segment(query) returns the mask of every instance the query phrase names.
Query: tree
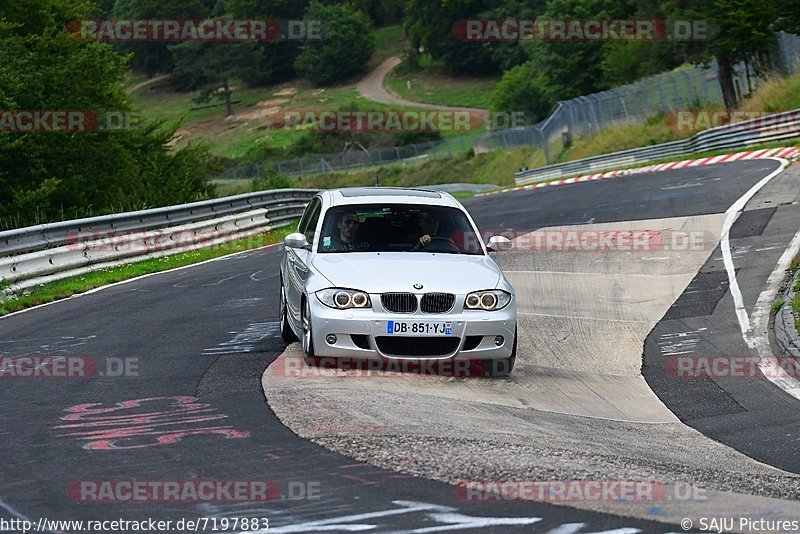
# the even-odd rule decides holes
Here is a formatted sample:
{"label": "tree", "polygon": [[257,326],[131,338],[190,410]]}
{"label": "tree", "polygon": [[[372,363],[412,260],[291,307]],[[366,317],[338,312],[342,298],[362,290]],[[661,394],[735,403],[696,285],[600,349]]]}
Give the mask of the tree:
{"label": "tree", "polygon": [[[289,40],[260,41],[253,49],[253,68],[242,74],[244,81],[257,85],[275,84],[297,77],[293,64],[300,52],[301,42]],[[301,20],[308,4],[308,0],[225,0],[225,8],[233,18],[268,19],[279,21],[296,20]]]}
{"label": "tree", "polygon": [[225,102],[227,116],[233,115],[232,92],[229,81],[233,78],[246,77],[250,70],[254,68],[254,58],[259,57],[255,43],[243,42],[204,42],[188,41],[169,48],[176,61],[174,76],[179,80],[192,80],[199,89],[199,93],[194,99],[197,103],[208,102],[220,96]]}
{"label": "tree", "polygon": [[346,78],[360,71],[371,57],[374,47],[369,20],[359,11],[345,5],[327,5],[313,1],[305,12],[304,21],[324,21],[322,28],[322,39],[305,41],[301,46],[301,51],[295,63],[296,71],[318,85],[329,84]]}
{"label": "tree", "polygon": [[697,20],[706,20],[715,31],[715,35],[709,35],[709,39],[692,43],[688,47],[691,59],[696,63],[706,63],[712,58],[716,60],[719,72],[719,81],[726,109],[734,109],[738,103],[733,81],[735,65],[741,61],[756,65],[757,70],[763,66],[763,58],[767,57],[774,44],[774,28],[781,21],[779,5],[769,0],[666,0],[662,5],[664,12],[669,13],[672,19]]}
{"label": "tree", "polygon": [[[116,0],[111,14],[112,18],[121,19],[200,19],[210,16],[213,4],[211,0]],[[123,52],[132,52],[131,68],[151,76],[160,73],[168,73],[172,71],[174,63],[169,47],[170,43],[162,41],[138,42],[120,43],[116,46]]]}
{"label": "tree", "polygon": [[481,13],[493,7],[489,2],[482,0],[408,0],[406,7],[406,17],[405,28],[412,48],[416,50],[422,48],[435,59],[442,60],[447,68],[457,74],[488,74],[498,72],[498,67],[492,58],[489,47],[481,43],[462,40],[454,35],[454,24],[459,20],[480,18]]}
{"label": "tree", "polygon": [[667,71],[675,68],[685,61],[680,51],[671,42],[663,40],[658,42],[646,41],[614,41],[605,44],[600,68],[602,73],[600,85],[603,89],[631,83],[637,80]]}
{"label": "tree", "polygon": [[782,4],[780,14],[777,22],[776,29],[795,34],[800,34],[800,3],[796,2],[791,2]]}
{"label": "tree", "polygon": [[[607,85],[604,81],[602,66],[606,49],[613,42],[605,41],[540,40],[522,44],[531,61],[533,70],[542,76],[551,95],[557,100],[565,100],[604,89]],[[549,0],[543,19],[569,19],[592,20],[633,18],[631,14],[637,11],[633,0]]]}
{"label": "tree", "polygon": [[405,10],[404,0],[357,0],[357,3],[361,10],[371,18],[377,26],[382,26],[399,23],[403,21]]}
{"label": "tree", "polygon": [[[156,123],[122,131],[68,132],[0,132],[0,220],[18,226],[70,217],[101,214],[120,209],[184,202],[207,197],[213,191],[208,182],[209,162],[205,148],[192,147],[174,152],[167,146],[175,131]],[[128,67],[127,58],[105,43],[72,39],[67,35],[67,23],[92,16],[95,7],[87,2],[72,0],[0,0],[0,103],[0,110],[87,110],[102,117],[109,112],[125,114],[133,110],[121,80]]]}
{"label": "tree", "polygon": [[493,92],[491,99],[491,111],[496,112],[524,112],[528,121],[532,123],[544,118],[555,103],[553,97],[547,90],[546,82],[541,74],[537,74],[533,71],[531,63],[526,63],[515,67],[505,72],[503,77]]}

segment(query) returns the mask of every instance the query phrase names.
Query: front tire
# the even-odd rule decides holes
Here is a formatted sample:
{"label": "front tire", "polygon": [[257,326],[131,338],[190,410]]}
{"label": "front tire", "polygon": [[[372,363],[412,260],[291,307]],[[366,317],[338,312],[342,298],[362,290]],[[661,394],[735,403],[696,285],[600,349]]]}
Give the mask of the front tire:
{"label": "front tire", "polygon": [[283,341],[287,343],[292,343],[298,341],[298,338],[292,330],[288,318],[288,310],[283,283],[281,283],[280,296],[280,331]]}
{"label": "front tire", "polygon": [[314,351],[313,342],[310,307],[307,299],[305,299],[302,315],[302,326],[303,330],[302,343],[302,349],[304,358],[307,365],[317,365],[317,359]]}
{"label": "front tire", "polygon": [[517,332],[515,328],[515,332],[511,355],[507,358],[486,360],[483,360],[484,376],[489,377],[504,377],[509,375],[513,369],[515,364],[517,348]]}

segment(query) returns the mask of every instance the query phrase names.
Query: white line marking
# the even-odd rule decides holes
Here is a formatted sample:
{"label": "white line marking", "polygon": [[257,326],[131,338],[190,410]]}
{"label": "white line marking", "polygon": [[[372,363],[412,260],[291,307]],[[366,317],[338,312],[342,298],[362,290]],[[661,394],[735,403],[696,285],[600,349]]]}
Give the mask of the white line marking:
{"label": "white line marking", "polygon": [[[26,521],[36,526],[36,523],[34,522],[25,515],[19,512],[12,507],[1,500],[0,501],[0,507],[8,512],[12,515],[21,520]],[[39,532],[48,532],[53,533],[54,531],[47,529],[43,529]],[[39,522],[39,526],[41,526],[42,518],[40,518]],[[61,534],[60,530],[55,534]]]}
{"label": "white line marking", "polygon": [[[277,527],[272,527],[267,530],[251,531],[250,533],[244,532],[238,534],[266,534],[283,533],[306,532],[320,528],[328,527],[332,525],[337,525],[340,530],[345,530],[346,523],[360,522],[367,520],[399,515],[416,512],[430,511],[433,512],[450,512],[457,511],[456,509],[449,507],[426,503],[420,503],[412,501],[393,501],[393,504],[400,506],[402,508],[387,510],[376,512],[347,515],[334,518],[307,522],[299,524]],[[377,526],[372,526],[373,530]]]}
{"label": "white line marking", "polygon": [[31,521],[28,517],[12,508],[11,506],[0,500],[0,508],[4,509],[11,514],[20,519],[27,521]]}
{"label": "white line marking", "polygon": [[760,358],[759,367],[767,379],[790,395],[800,400],[800,381],[788,375],[780,376],[775,367],[776,361],[771,353],[771,349],[764,326],[769,304],[777,291],[777,287],[792,258],[800,248],[800,231],[796,234],[768,279],[766,287],[757,300],[753,315],[752,324],[743,302],[743,297],[736,278],[735,270],[730,251],[729,232],[739,213],[756,193],[774,177],[781,173],[788,165],[789,161],[778,158],[767,158],[780,162],[781,166],[754,185],[726,211],[726,219],[723,225],[721,244],[724,262],[729,281],[729,287],[734,301],[735,311],[744,341]]}
{"label": "white line marking", "polygon": [[541,521],[543,518],[535,517],[473,517],[458,513],[434,513],[427,516],[438,522],[450,524],[440,526],[420,528],[410,531],[413,533],[423,533],[448,531],[469,529],[488,528],[494,526],[515,526],[530,525]]}
{"label": "white line marking", "polygon": [[[577,534],[581,532],[586,525],[585,523],[568,523],[547,531],[545,534]],[[623,527],[618,529],[608,530],[600,532],[593,531],[593,532],[584,534],[635,534],[641,532],[641,529]]]}

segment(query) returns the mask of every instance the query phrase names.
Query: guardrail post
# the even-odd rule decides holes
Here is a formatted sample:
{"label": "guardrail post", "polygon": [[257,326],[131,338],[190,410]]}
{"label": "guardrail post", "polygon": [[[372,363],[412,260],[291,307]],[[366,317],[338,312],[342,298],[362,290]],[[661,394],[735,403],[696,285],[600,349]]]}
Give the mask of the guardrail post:
{"label": "guardrail post", "polygon": [[545,158],[547,165],[551,164],[550,154],[549,153],[548,140],[542,131],[537,128],[535,129],[539,134],[541,141],[541,145],[544,152]]}
{"label": "guardrail post", "polygon": [[654,81],[656,85],[658,90],[659,100],[659,111],[664,112],[668,111],[667,110],[664,90],[662,84]]}

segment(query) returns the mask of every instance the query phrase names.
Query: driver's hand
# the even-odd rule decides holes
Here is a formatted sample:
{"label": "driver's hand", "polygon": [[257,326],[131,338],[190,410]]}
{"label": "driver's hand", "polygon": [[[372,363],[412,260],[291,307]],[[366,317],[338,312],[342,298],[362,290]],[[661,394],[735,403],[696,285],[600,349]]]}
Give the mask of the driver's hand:
{"label": "driver's hand", "polygon": [[432,238],[428,235],[427,234],[422,236],[421,236],[419,240],[419,247],[423,247],[429,243],[430,243]]}

